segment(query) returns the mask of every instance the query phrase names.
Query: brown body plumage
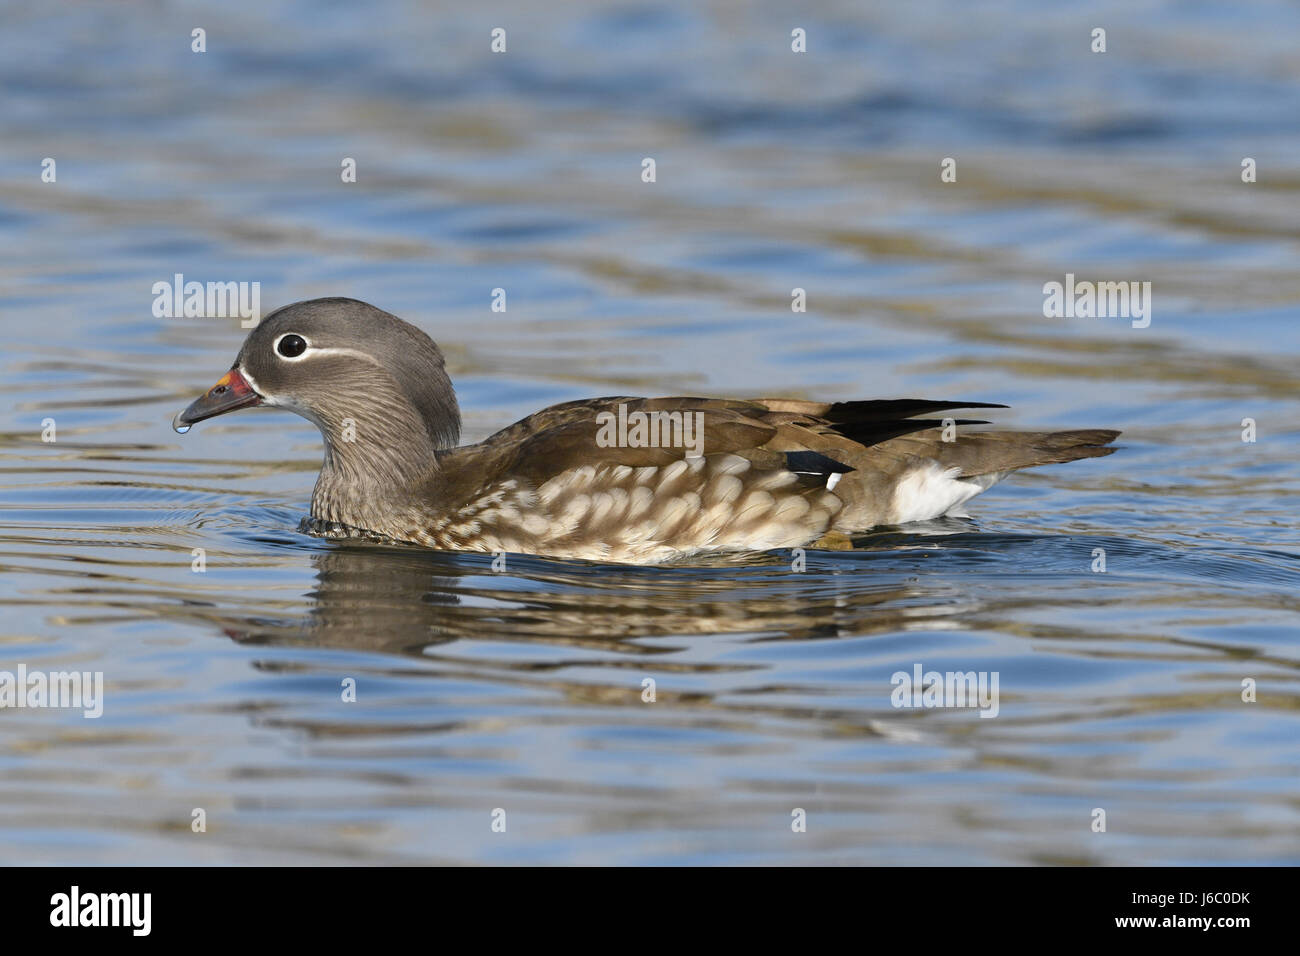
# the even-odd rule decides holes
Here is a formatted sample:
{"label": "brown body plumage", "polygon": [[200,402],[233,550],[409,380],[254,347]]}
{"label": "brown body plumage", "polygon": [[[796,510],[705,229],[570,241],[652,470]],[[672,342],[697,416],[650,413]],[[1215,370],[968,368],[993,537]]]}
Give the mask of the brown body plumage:
{"label": "brown body plumage", "polygon": [[[296,303],[269,316],[249,337],[229,375],[176,419],[179,427],[247,404],[285,405],[318,424],[326,443],[326,456],[313,496],[312,517],[331,525],[442,549],[522,553],[634,563],[660,562],[700,552],[759,550],[813,545],[826,536],[960,513],[965,501],[1017,469],[1109,454],[1116,431],[1090,430],[1048,433],[965,431],[973,422],[924,417],[959,408],[1003,407],[980,403],[898,400],[821,403],[800,401],[614,397],[573,402],[544,409],[474,445],[454,448],[460,417],[438,348],[416,328],[367,304],[343,298]],[[670,432],[671,441],[608,441],[613,421],[684,421],[698,430]]]}

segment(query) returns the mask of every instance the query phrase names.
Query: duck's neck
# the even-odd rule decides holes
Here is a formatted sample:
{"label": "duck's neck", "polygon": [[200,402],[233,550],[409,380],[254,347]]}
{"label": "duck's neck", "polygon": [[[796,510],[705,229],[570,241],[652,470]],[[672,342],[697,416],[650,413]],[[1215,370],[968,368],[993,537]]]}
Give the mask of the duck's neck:
{"label": "duck's neck", "polygon": [[428,428],[413,408],[398,405],[368,416],[317,422],[326,446],[323,463],[314,489],[311,509],[313,518],[388,535],[402,514],[426,499],[439,471],[437,448]]}

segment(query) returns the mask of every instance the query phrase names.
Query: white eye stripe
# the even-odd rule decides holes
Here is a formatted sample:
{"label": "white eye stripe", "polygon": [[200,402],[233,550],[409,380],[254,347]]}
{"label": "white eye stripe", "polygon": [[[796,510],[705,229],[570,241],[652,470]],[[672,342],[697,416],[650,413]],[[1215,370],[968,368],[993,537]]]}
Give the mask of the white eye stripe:
{"label": "white eye stripe", "polygon": [[[314,347],[306,337],[297,332],[286,332],[278,336],[273,342],[272,348],[279,360],[295,362],[314,356],[345,356],[360,359],[375,365],[383,364],[374,356],[362,351],[344,347]],[[282,340],[291,336],[298,338],[304,343],[305,347],[303,351],[297,355],[292,356],[281,354],[279,347]]]}
{"label": "white eye stripe", "polygon": [[306,350],[296,356],[286,356],[278,352],[279,341],[289,335],[297,335],[297,333],[287,333],[276,339],[273,346],[279,359],[290,361],[299,361],[309,357],[318,356],[346,356],[364,360],[377,365],[381,364],[377,358],[363,351],[342,347],[314,347],[306,339],[299,335],[307,344]]}
{"label": "white eye stripe", "polygon": [[367,353],[349,348],[335,347],[329,347],[313,348],[309,347],[304,356],[308,354],[328,356],[332,355],[339,356],[347,356],[361,359],[377,365],[381,364],[378,359]]}

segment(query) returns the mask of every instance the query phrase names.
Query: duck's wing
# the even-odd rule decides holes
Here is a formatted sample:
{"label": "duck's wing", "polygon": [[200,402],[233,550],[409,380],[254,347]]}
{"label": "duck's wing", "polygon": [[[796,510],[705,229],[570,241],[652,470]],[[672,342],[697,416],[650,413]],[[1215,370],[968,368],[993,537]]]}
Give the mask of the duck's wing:
{"label": "duck's wing", "polygon": [[713,425],[746,417],[759,425],[758,419],[767,410],[760,404],[752,401],[691,397],[648,398],[632,396],[613,396],[572,401],[545,408],[495,433],[482,443],[486,446],[504,447],[513,444],[533,440],[560,430],[588,427],[594,442],[601,424],[600,415],[607,413],[618,416],[620,405],[628,412],[639,411],[679,412],[702,411]]}
{"label": "duck's wing", "polygon": [[[565,471],[587,465],[608,464],[636,467],[662,467],[684,458],[689,450],[705,456],[759,450],[777,434],[777,425],[763,420],[767,410],[760,404],[743,401],[686,397],[654,398],[619,396],[576,401],[546,408],[489,437],[479,446],[500,470],[540,483]],[[638,420],[646,420],[655,415],[655,436],[635,432]]]}
{"label": "duck's wing", "polygon": [[[546,408],[498,432],[479,445],[456,451],[472,453],[481,472],[507,473],[541,483],[569,469],[603,463],[636,467],[661,467],[682,459],[688,449],[679,442],[659,441],[654,445],[624,441],[628,434],[609,436],[621,423],[635,424],[639,417],[658,415],[661,427],[692,416],[687,430],[671,434],[700,440],[694,450],[705,456],[732,454],[747,458],[761,468],[783,468],[799,474],[826,475],[855,469],[865,448],[899,436],[939,427],[944,421],[909,417],[958,408],[1006,407],[987,403],[916,400],[877,400],[824,403],[782,399],[738,400],[691,397],[649,398],[616,396],[570,402]],[[983,424],[987,422],[959,419],[957,425]]]}

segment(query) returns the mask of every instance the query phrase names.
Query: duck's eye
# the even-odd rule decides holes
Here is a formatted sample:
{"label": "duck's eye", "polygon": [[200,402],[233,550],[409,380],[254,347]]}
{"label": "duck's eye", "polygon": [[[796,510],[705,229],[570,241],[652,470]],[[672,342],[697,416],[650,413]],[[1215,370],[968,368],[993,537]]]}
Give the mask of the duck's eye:
{"label": "duck's eye", "polygon": [[279,341],[276,347],[277,352],[282,356],[292,358],[300,355],[307,349],[307,343],[301,336],[294,334],[289,334],[282,337]]}

